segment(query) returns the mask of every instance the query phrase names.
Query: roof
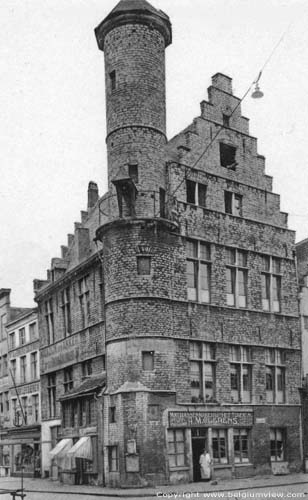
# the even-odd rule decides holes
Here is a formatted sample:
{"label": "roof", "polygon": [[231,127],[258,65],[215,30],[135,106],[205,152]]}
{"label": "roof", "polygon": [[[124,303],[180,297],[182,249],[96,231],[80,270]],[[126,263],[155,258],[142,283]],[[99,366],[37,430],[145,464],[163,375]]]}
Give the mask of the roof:
{"label": "roof", "polygon": [[17,322],[32,315],[37,313],[37,308],[22,308],[12,307],[10,310],[10,318],[6,325],[6,327],[8,327],[16,322]]}
{"label": "roof", "polygon": [[165,44],[166,48],[172,41],[172,30],[169,16],[162,11],[155,8],[146,0],[121,0],[105,18],[95,30],[98,45],[101,50],[104,50],[104,40],[106,35],[115,27],[122,25],[139,23],[154,27],[162,34],[165,40]]}
{"label": "roof", "polygon": [[59,398],[59,400],[63,400],[70,399],[80,396],[85,395],[92,392],[92,393],[101,388],[105,386],[106,382],[106,371],[98,375],[94,375],[89,377],[82,383],[77,387],[66,393],[66,394]]}
{"label": "roof", "polygon": [[169,18],[164,12],[153,7],[150,3],[145,0],[120,0],[120,1],[109,14],[106,19],[112,17],[116,14],[129,11],[142,11],[151,13],[159,16],[169,21]]}

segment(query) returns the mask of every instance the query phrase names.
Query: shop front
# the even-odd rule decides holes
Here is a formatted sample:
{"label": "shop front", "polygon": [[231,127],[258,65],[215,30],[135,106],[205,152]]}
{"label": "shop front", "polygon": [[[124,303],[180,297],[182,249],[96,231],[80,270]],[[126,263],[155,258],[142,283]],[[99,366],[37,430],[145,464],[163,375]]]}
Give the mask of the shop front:
{"label": "shop front", "polygon": [[[269,408],[264,416],[260,418],[258,409],[229,410],[197,411],[168,411],[167,447],[169,470],[169,479],[171,483],[194,481],[201,481],[200,464],[200,457],[204,450],[208,451],[212,460],[212,476],[217,478],[248,477],[256,474],[269,473],[289,473],[289,459],[292,455],[295,460],[291,467],[296,468],[300,462],[299,451],[296,451],[296,447],[299,443],[299,436],[294,437],[293,430],[297,423],[289,410],[283,417],[283,409],[278,408],[274,410]],[[298,456],[294,455],[295,450]]]}
{"label": "shop front", "polygon": [[10,429],[7,436],[7,444],[6,449],[10,449],[10,476],[20,477],[22,474],[26,477],[41,477],[41,454],[40,431],[39,425],[30,429]]}

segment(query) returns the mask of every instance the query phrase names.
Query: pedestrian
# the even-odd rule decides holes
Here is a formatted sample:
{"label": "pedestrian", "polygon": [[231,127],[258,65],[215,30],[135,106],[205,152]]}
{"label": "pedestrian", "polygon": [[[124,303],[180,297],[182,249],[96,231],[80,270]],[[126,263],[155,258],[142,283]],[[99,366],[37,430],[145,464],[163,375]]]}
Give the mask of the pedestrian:
{"label": "pedestrian", "polygon": [[209,453],[205,448],[200,456],[199,463],[200,465],[201,479],[209,481],[211,478],[211,466],[212,462],[211,457]]}

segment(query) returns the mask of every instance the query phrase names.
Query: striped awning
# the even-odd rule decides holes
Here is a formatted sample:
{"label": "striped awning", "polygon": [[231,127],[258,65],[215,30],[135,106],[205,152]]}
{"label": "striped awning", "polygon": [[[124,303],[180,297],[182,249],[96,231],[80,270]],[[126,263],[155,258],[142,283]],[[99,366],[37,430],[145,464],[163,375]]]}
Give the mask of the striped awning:
{"label": "striped awning", "polygon": [[89,460],[93,460],[91,437],[87,436],[80,438],[68,452],[68,456],[74,457],[77,458],[83,458]]}
{"label": "striped awning", "polygon": [[67,439],[63,439],[57,443],[57,445],[49,452],[51,457],[54,458],[58,457],[56,458],[64,457],[71,448],[72,448],[73,444],[73,440],[69,438],[65,438]]}

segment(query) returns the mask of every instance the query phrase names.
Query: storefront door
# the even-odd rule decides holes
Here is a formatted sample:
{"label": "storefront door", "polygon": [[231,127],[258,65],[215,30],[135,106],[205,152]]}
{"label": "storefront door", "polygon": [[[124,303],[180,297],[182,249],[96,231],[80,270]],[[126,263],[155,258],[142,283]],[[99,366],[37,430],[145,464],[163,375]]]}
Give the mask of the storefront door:
{"label": "storefront door", "polygon": [[208,434],[206,428],[191,428],[192,441],[192,445],[193,467],[193,479],[196,483],[201,480],[200,466],[199,462],[200,456],[205,448],[207,448],[208,444]]}

